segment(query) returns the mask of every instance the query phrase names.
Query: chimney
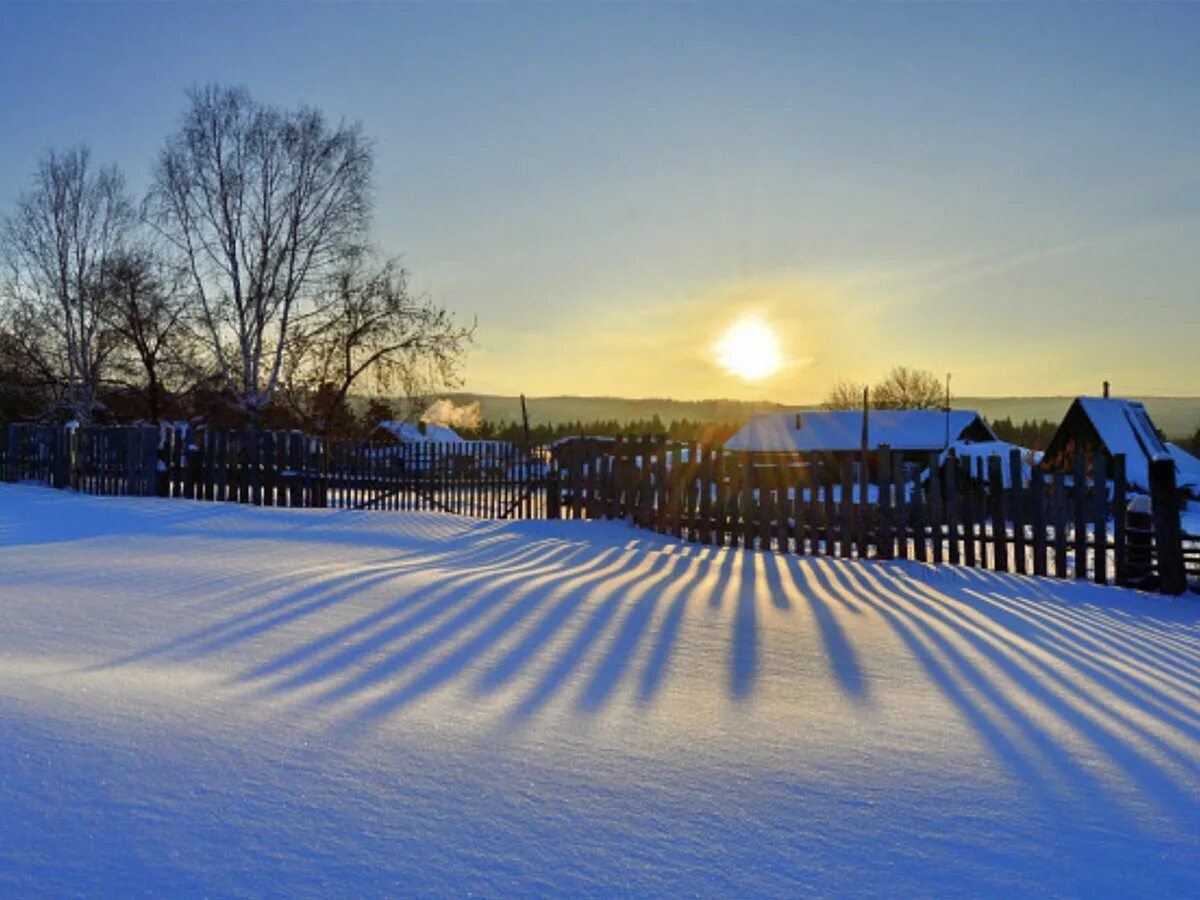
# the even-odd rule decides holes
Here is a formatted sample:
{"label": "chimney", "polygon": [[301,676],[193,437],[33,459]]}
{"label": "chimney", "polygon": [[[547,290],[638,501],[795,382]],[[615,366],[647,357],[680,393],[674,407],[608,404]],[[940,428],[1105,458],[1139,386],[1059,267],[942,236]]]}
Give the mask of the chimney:
{"label": "chimney", "polygon": [[1110,384],[1106,379],[1103,383],[1103,398],[1108,399],[1110,395]]}

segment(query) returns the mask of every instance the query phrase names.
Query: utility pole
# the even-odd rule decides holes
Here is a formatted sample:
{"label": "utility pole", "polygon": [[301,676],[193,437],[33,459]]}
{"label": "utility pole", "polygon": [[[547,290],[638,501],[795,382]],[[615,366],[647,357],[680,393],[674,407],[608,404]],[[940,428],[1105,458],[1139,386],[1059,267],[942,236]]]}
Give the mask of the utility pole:
{"label": "utility pole", "polygon": [[951,401],[951,373],[947,372],[946,377],[945,411],[945,428],[944,449],[948,450],[950,442],[950,423]]}
{"label": "utility pole", "polygon": [[526,405],[525,395],[521,393],[520,398],[523,425],[524,443],[525,445],[524,449],[527,457],[530,450],[530,432],[528,415]]}
{"label": "utility pole", "polygon": [[864,464],[869,447],[869,388],[865,386],[863,391],[862,422],[862,449]]}

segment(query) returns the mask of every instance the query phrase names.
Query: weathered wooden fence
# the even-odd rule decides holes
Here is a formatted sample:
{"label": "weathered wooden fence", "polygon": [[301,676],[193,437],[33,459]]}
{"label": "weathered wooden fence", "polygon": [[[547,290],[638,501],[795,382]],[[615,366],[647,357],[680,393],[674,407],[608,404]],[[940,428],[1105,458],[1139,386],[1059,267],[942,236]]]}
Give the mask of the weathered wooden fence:
{"label": "weathered wooden fence", "polygon": [[295,432],[162,429],[138,427],[55,428],[15,425],[0,431],[0,481],[32,481],[94,494],[160,496],[267,506],[397,510],[432,510],[487,518],[627,518],[638,526],[703,544],[851,558],[905,559],[1183,592],[1190,577],[1200,586],[1200,538],[1183,532],[1173,464],[1168,460],[1151,463],[1151,496],[1130,497],[1120,455],[1110,473],[1099,456],[1088,463],[1078,454],[1073,472],[1048,472],[1027,465],[1018,452],[1007,459],[931,458],[918,466],[886,448],[857,459],[818,456],[730,454],[718,447],[639,438],[604,444],[576,441],[559,448],[526,450],[504,443],[371,443],[331,440]]}
{"label": "weathered wooden fence", "polygon": [[1170,460],[1151,464],[1152,498],[1131,503],[1121,455],[1110,474],[1099,456],[1088,465],[1079,454],[1074,472],[1047,472],[1027,464],[1019,452],[1006,459],[959,459],[952,454],[915,466],[886,448],[857,459],[787,455],[730,454],[720,448],[635,438],[608,447],[573,445],[554,459],[563,516],[582,518],[628,518],[639,526],[703,544],[851,558],[910,559],[1018,573],[1154,588],[1170,594],[1184,592],[1192,549],[1180,527],[1180,506]]}
{"label": "weathered wooden fence", "polygon": [[85,427],[61,428],[15,425],[0,431],[0,481],[29,481],[96,494],[155,496],[300,508],[425,509],[486,518],[545,518],[553,514],[548,505],[546,453],[497,442],[425,443],[375,443],[332,440],[295,432],[263,431],[253,434],[235,430],[128,427]]}

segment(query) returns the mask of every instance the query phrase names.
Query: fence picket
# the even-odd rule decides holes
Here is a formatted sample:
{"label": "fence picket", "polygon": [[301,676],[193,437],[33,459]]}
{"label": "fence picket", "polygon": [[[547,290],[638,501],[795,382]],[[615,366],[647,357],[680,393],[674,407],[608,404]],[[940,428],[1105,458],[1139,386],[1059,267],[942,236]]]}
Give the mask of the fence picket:
{"label": "fence picket", "polygon": [[1019,574],[1027,574],[1026,513],[1023,467],[1021,452],[1015,449],[1010,452],[1009,459],[1010,481],[1011,489],[1007,491],[1009,510],[1013,523],[1015,571]]}
{"label": "fence picket", "polygon": [[1129,584],[1127,518],[1128,514],[1128,505],[1126,491],[1126,458],[1124,454],[1118,454],[1114,456],[1113,487],[1114,551],[1115,584],[1123,586]]}
{"label": "fence picket", "polygon": [[1081,580],[1087,578],[1087,554],[1088,550],[1087,531],[1087,500],[1088,480],[1086,472],[1086,462],[1083,452],[1075,454],[1073,470],[1072,499],[1073,503],[1074,547],[1074,579]]}
{"label": "fence picket", "polygon": [[1045,474],[1040,465],[1034,465],[1031,471],[1030,493],[1033,540],[1033,565],[1034,575],[1043,577],[1047,575],[1047,532]]}
{"label": "fence picket", "polygon": [[1102,454],[1096,453],[1093,460],[1093,577],[1096,584],[1108,584],[1108,496],[1108,482],[1105,459]]}

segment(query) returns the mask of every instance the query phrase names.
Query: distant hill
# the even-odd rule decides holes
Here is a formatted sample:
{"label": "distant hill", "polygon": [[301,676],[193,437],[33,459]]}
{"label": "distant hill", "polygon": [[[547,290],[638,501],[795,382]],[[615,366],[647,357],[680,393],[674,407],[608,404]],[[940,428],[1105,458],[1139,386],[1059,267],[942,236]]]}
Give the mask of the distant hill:
{"label": "distant hill", "polygon": [[[531,422],[554,425],[575,421],[615,420],[621,423],[650,418],[656,414],[665,422],[682,419],[708,422],[743,423],[756,414],[783,410],[789,408],[777,403],[718,399],[697,401],[684,401],[665,398],[633,399],[614,397],[590,397],[555,396],[526,398]],[[481,405],[481,416],[491,421],[519,421],[521,416],[519,397],[459,393],[446,395],[458,405],[479,401]]]}
{"label": "distant hill", "polygon": [[[664,398],[645,398],[551,396],[526,398],[531,422],[552,425],[574,421],[614,420],[625,422],[650,418],[656,414],[665,422],[675,419],[742,424],[755,414],[780,411],[814,409],[816,405],[790,405],[763,401],[713,400],[687,401]],[[977,410],[989,420],[1008,417],[1016,422],[1044,419],[1059,422],[1074,397],[956,397],[953,406]],[[1200,426],[1200,397],[1147,397],[1138,399],[1144,402],[1154,422],[1172,439],[1189,438]],[[510,396],[457,393],[446,395],[457,404],[480,402],[482,418],[493,421],[520,421],[520,399]]]}

